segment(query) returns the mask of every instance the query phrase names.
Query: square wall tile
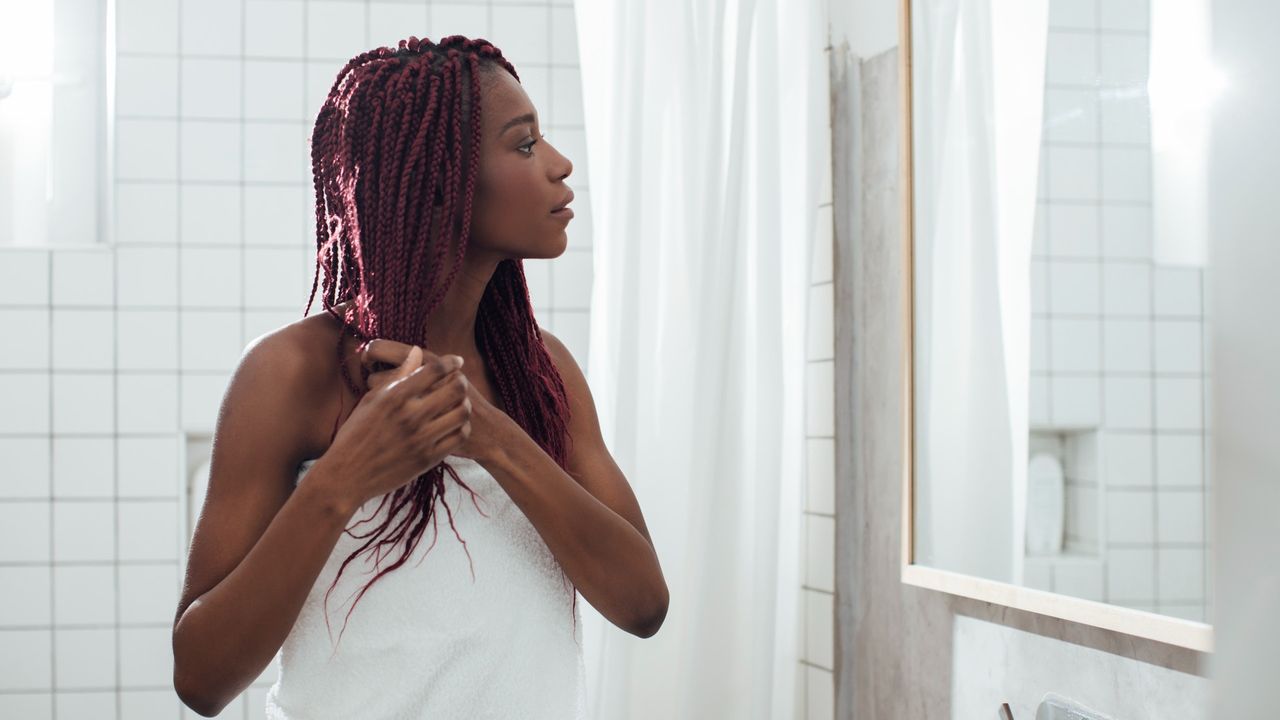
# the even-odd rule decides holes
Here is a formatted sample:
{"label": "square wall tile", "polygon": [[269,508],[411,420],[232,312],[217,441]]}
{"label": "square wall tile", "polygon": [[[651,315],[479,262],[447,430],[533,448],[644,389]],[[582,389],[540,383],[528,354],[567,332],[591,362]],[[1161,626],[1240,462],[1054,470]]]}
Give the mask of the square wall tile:
{"label": "square wall tile", "polygon": [[[184,118],[215,118],[238,119],[242,113],[242,61],[238,59],[199,58],[189,57],[183,59],[181,66],[181,80],[184,91],[181,95],[181,113]],[[220,4],[207,3],[212,7],[220,7]]]}
{"label": "square wall tile", "polygon": [[[245,248],[244,277],[245,306],[256,308],[302,308],[309,290],[314,268],[307,252],[301,248],[265,247]],[[241,348],[236,347],[237,358]],[[318,295],[323,287],[317,287]],[[319,280],[323,281],[323,271]]]}
{"label": "square wall tile", "polygon": [[0,437],[0,466],[6,469],[0,475],[0,499],[46,498],[50,495],[51,483],[51,437]]}
{"label": "square wall tile", "polygon": [[208,55],[239,56],[242,51],[242,3],[228,2],[209,2],[205,0],[181,0],[181,33],[182,53],[190,55]]}
{"label": "square wall tile", "polygon": [[123,499],[117,502],[116,507],[119,519],[119,560],[124,561],[177,561],[179,552],[178,508],[177,500],[158,500],[154,501]]}
{"label": "square wall tile", "polygon": [[[9,629],[0,631],[0,646],[5,648],[6,652],[0,654],[0,691],[7,691],[48,689],[52,687],[52,632],[47,629]],[[43,707],[43,703],[14,702],[11,706],[26,710]],[[39,717],[24,715],[4,715],[16,718]],[[0,697],[7,698],[7,694]]]}
{"label": "square wall tile", "polygon": [[54,373],[52,377],[53,399],[53,430],[57,433],[109,434],[115,431],[113,412],[115,405],[114,375],[109,372],[95,373]]}
{"label": "square wall tile", "polygon": [[53,436],[53,493],[56,498],[110,498],[114,496],[115,454],[115,440],[109,437],[69,437]]}
{"label": "square wall tile", "polygon": [[310,129],[301,123],[267,122],[245,122],[245,179],[249,181],[282,182],[292,182],[301,183],[310,178],[311,167],[309,149]]}
{"label": "square wall tile", "polygon": [[57,306],[74,305],[109,306],[114,302],[114,253],[109,249],[88,250],[58,250],[53,255],[53,285],[52,302]]}
{"label": "square wall tile", "polygon": [[1088,426],[1097,424],[1100,418],[1099,399],[1099,379],[1095,376],[1055,376],[1050,379],[1050,388],[1051,418],[1054,423],[1072,426]]}
{"label": "square wall tile", "polygon": [[[298,247],[300,237],[305,239],[304,245],[314,256],[314,194],[303,186],[284,186],[253,185],[244,187],[244,240],[247,246],[277,246]],[[309,267],[312,261],[310,256],[308,260]]]}
{"label": "square wall tile", "polygon": [[51,301],[50,286],[50,252],[46,250],[34,250],[3,248],[0,252],[0,304],[31,306],[47,305]]}
{"label": "square wall tile", "polygon": [[54,630],[55,652],[55,677],[58,687],[95,688],[114,688],[116,671],[116,648],[114,628],[58,628]]}
{"label": "square wall tile", "polygon": [[1103,285],[1104,313],[1110,316],[1148,315],[1151,310],[1151,270],[1149,264],[1134,262],[1106,262],[1103,267]]}
{"label": "square wall tile", "polygon": [[1205,314],[1202,303],[1202,280],[1203,272],[1199,269],[1156,266],[1153,273],[1155,312],[1157,316],[1181,316],[1199,318]]}
{"label": "square wall tile", "polygon": [[135,53],[156,53],[177,54],[179,41],[178,3],[167,0],[118,0],[116,7],[116,43],[118,52]]}
{"label": "square wall tile", "polygon": [[1076,32],[1056,32],[1051,29],[1048,34],[1046,51],[1047,55],[1046,64],[1047,82],[1054,84],[1094,85],[1098,77],[1097,46],[1097,39],[1095,35]]}
{"label": "square wall tile", "polygon": [[1199,434],[1160,434],[1155,437],[1156,467],[1156,480],[1161,488],[1177,488],[1200,487],[1204,484],[1205,457],[1204,448],[1204,437]]}
{"label": "square wall tile", "polygon": [[185,244],[237,245],[241,239],[241,185],[191,183],[183,185],[181,193],[181,242]]}
{"label": "square wall tile", "polygon": [[47,565],[0,567],[0,586],[8,591],[0,594],[0,616],[6,626],[47,625],[51,624],[51,566]]}
{"label": "square wall tile", "polygon": [[115,624],[115,569],[113,565],[94,565],[61,565],[54,567],[54,578],[55,594],[54,611],[55,623],[59,625],[90,624]]}
{"label": "square wall tile", "polygon": [[178,374],[169,372],[156,372],[143,374],[122,374],[117,378],[119,397],[117,408],[119,433],[165,433],[177,431],[178,421]]}
{"label": "square wall tile", "polygon": [[1155,561],[1154,550],[1149,548],[1113,549],[1107,553],[1108,592],[1107,601],[1152,602],[1155,596]]}
{"label": "square wall tile", "polygon": [[331,0],[311,0],[308,5],[306,28],[307,54],[312,57],[349,59],[365,50],[366,21],[364,4]]}
{"label": "square wall tile", "polygon": [[1203,493],[1197,490],[1165,490],[1157,493],[1157,541],[1162,544],[1204,544],[1208,539],[1205,533],[1205,506]]}
{"label": "square wall tile", "polygon": [[1101,207],[1102,221],[1102,238],[1101,249],[1104,256],[1111,259],[1149,260],[1151,256],[1151,207],[1111,205]]}
{"label": "square wall tile", "polygon": [[238,246],[223,248],[183,248],[180,254],[181,277],[180,281],[181,303],[183,307],[205,307],[238,308],[241,304],[241,250]]}
{"label": "square wall tile", "polygon": [[54,502],[53,531],[53,546],[54,560],[59,562],[104,561],[115,561],[115,526],[113,501],[79,501],[61,500]]}
{"label": "square wall tile", "polygon": [[172,437],[119,437],[117,441],[117,453],[119,466],[118,497],[158,497],[175,498],[183,484],[179,464],[178,441]]}
{"label": "square wall tile", "polygon": [[118,253],[126,245],[168,245],[176,242],[178,237],[178,184],[172,182],[118,182],[115,189],[116,197],[115,239]]}
{"label": "square wall tile", "polygon": [[1172,377],[1156,377],[1155,382],[1155,423],[1157,428],[1171,430],[1198,430],[1204,428],[1203,415],[1203,383],[1200,378]]}
{"label": "square wall tile", "polygon": [[1114,487],[1129,486],[1151,486],[1153,481],[1152,455],[1152,436],[1147,433],[1124,433],[1108,432],[1103,437],[1103,465],[1106,485]]}
{"label": "square wall tile", "polygon": [[1126,490],[1110,489],[1106,493],[1107,516],[1107,543],[1152,543],[1155,539],[1155,498],[1150,490]]}
{"label": "square wall tile", "polygon": [[173,675],[172,628],[166,625],[161,627],[120,627],[119,632],[119,669],[121,686],[157,686],[164,687],[172,685]]}
{"label": "square wall tile", "polygon": [[21,307],[19,308],[0,308],[0,322],[6,329],[12,339],[0,345],[0,369],[17,369],[48,370],[50,366],[50,353],[51,313],[48,308]]}
{"label": "square wall tile", "polygon": [[1203,599],[1205,594],[1204,550],[1197,548],[1159,548],[1158,553],[1158,580],[1159,598],[1162,602],[1195,601]]}
{"label": "square wall tile", "polygon": [[115,172],[117,180],[176,180],[178,171],[178,122],[174,120],[119,118],[116,122],[116,165]]}
{"label": "square wall tile", "polygon": [[173,622],[180,597],[181,585],[177,564],[122,564],[119,568],[120,608],[120,622],[127,623]]}
{"label": "square wall tile", "polygon": [[1111,429],[1132,429],[1145,430],[1152,428],[1152,387],[1151,378],[1142,376],[1116,376],[1104,378],[1105,423]]}
{"label": "square wall tile", "polygon": [[1104,370],[1109,373],[1124,373],[1133,372],[1148,373],[1152,371],[1151,327],[1149,321],[1142,319],[1106,319],[1103,324]]}
{"label": "square wall tile", "polygon": [[[253,120],[289,120],[298,121],[303,119],[305,79],[305,64],[300,61],[270,60],[246,60],[244,70],[245,118]],[[250,3],[251,7],[272,3]]]}
{"label": "square wall tile", "polygon": [[184,121],[181,136],[181,178],[185,181],[241,181],[241,122],[197,121]]}
{"label": "square wall tile", "polygon": [[1101,364],[1100,324],[1096,319],[1052,318],[1049,320],[1051,368],[1054,372],[1099,372]]}
{"label": "square wall tile", "polygon": [[5,398],[6,412],[0,413],[0,433],[48,433],[51,426],[50,375],[46,373],[0,373],[0,396]]}
{"label": "square wall tile", "polygon": [[524,66],[548,64],[550,59],[549,37],[550,33],[550,10],[547,6],[527,5],[506,7],[499,12],[493,12],[491,17],[493,42],[502,49],[503,53],[518,69]]}
{"label": "square wall tile", "polygon": [[1202,324],[1197,320],[1156,320],[1155,325],[1155,372],[1160,373],[1200,373],[1202,369],[1201,362],[1203,354],[1202,341]]}
{"label": "square wall tile", "polygon": [[245,55],[257,57],[271,57],[300,58],[304,57],[303,41],[304,29],[304,3],[300,0],[265,0],[245,2],[245,26],[244,33]]}
{"label": "square wall tile", "polygon": [[1099,196],[1099,154],[1096,148],[1068,146],[1048,146],[1043,153],[1045,165],[1048,176],[1048,197],[1057,200],[1096,200]]}
{"label": "square wall tile", "polygon": [[114,313],[111,309],[89,310],[67,309],[54,309],[51,314],[52,324],[53,368],[57,370],[112,370],[115,365],[115,322]]}
{"label": "square wall tile", "polygon": [[117,249],[118,305],[124,307],[176,307],[178,299],[178,250],[174,247],[122,247]]}
{"label": "square wall tile", "polygon": [[176,371],[178,367],[177,337],[178,333],[178,313],[174,310],[119,310],[116,317],[118,367],[122,370],[163,370]]}
{"label": "square wall tile", "polygon": [[176,116],[178,112],[178,59],[172,56],[160,57],[118,56],[117,60],[116,91],[116,111],[118,115]]}

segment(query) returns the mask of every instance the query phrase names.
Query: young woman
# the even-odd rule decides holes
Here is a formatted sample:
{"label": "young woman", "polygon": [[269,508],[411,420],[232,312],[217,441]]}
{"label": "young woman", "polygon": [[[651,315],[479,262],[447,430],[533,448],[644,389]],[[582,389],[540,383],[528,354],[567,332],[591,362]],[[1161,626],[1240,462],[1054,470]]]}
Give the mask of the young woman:
{"label": "young woman", "polygon": [[562,343],[534,322],[521,259],[558,257],[565,249],[572,164],[539,133],[537,114],[510,63],[488,41],[452,36],[435,43],[415,37],[361,54],[343,67],[317,117],[311,141],[316,198],[317,284],[322,269],[324,310],[258,338],[245,350],[224,397],[216,428],[206,501],[193,537],[174,630],[175,688],[184,703],[202,715],[214,716],[255,680],[279,653],[278,679],[266,695],[268,718],[572,718],[585,716],[578,592],[615,625],[643,638],[655,634],[667,612],[668,590],[636,498],[602,441],[594,404],[580,368]]}

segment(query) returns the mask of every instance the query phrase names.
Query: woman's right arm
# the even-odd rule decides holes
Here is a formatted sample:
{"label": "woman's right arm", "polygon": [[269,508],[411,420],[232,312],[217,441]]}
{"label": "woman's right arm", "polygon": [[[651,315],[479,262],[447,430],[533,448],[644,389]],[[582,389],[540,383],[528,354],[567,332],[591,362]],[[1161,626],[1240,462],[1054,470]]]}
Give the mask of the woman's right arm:
{"label": "woman's right arm", "polygon": [[277,334],[263,337],[246,349],[225,393],[217,422],[206,497],[189,549],[186,577],[173,631],[174,687],[183,702],[202,716],[213,717],[261,675],[287,637],[308,594],[359,503],[352,494],[341,492],[345,472],[341,457],[321,456],[295,490],[294,481],[308,444],[307,418],[320,409],[305,352],[286,346],[290,339]]}

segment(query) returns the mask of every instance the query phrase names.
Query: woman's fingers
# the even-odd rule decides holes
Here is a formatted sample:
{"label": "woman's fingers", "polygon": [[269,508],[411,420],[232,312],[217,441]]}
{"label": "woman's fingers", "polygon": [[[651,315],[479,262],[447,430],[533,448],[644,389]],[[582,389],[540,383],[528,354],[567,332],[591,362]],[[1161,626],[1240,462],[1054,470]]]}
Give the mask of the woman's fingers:
{"label": "woman's fingers", "polygon": [[[379,371],[401,365],[407,358],[411,349],[418,346],[411,345],[388,339],[376,338],[365,344],[360,354],[361,364],[373,371]],[[423,350],[423,361],[434,355]]]}

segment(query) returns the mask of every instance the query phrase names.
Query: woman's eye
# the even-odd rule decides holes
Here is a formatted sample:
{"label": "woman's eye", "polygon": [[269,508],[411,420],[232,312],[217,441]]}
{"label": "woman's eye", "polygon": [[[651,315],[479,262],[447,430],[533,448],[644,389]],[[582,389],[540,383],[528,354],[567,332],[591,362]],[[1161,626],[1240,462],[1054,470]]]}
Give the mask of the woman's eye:
{"label": "woman's eye", "polygon": [[[539,139],[534,139],[527,143],[523,145],[518,147],[521,151],[528,155],[532,155],[531,149],[541,138],[545,138],[545,134],[539,135]],[[530,149],[526,152],[525,150],[526,148]]]}

